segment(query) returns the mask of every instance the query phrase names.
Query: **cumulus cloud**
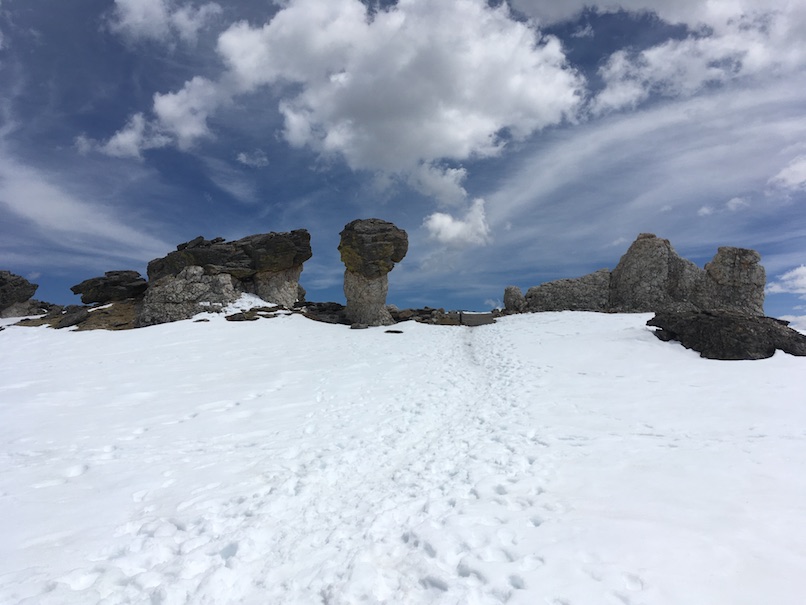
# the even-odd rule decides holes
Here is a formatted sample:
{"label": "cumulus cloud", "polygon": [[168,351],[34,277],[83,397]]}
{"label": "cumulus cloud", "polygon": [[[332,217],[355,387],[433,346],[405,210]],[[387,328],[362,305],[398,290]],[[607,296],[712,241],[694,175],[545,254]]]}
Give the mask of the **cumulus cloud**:
{"label": "cumulus cloud", "polygon": [[736,212],[750,207],[750,203],[746,199],[738,197],[734,197],[729,200],[725,205],[726,209],[732,212]]}
{"label": "cumulus cloud", "polygon": [[106,141],[102,143],[82,135],[76,138],[75,145],[79,153],[87,153],[91,151],[98,151],[106,155],[121,158],[141,158],[143,150],[154,149],[164,147],[171,143],[171,138],[157,129],[154,124],[148,122],[142,113],[137,113],[131,117],[125,126]]}
{"label": "cumulus cloud", "polygon": [[153,110],[160,130],[174,137],[180,149],[188,149],[197,139],[211,135],[206,124],[208,116],[229,100],[229,96],[214,83],[202,77],[194,77],[180,90],[174,93],[158,94],[154,96]]}
{"label": "cumulus cloud", "polygon": [[415,189],[422,193],[433,197],[440,202],[446,205],[456,205],[466,201],[467,193],[462,184],[467,176],[467,171],[463,168],[454,168],[440,167],[429,164],[422,164],[409,174],[408,182]]}
{"label": "cumulus cloud", "polygon": [[[177,91],[155,95],[150,122],[137,113],[125,128],[95,148],[113,155],[138,157],[145,149],[172,144],[187,150],[201,137],[210,136],[208,117],[238,96],[270,85],[284,122],[283,135],[288,144],[343,158],[351,168],[389,175],[445,205],[465,204],[465,169],[455,163],[500,154],[510,140],[521,140],[546,127],[574,119],[584,93],[584,79],[567,64],[559,39],[543,35],[531,24],[513,20],[506,3],[491,8],[485,0],[401,0],[395,5],[371,13],[360,0],[290,0],[262,27],[239,21],[219,36],[217,49],[227,68],[217,82],[196,76]],[[165,0],[148,0],[142,4],[127,0],[117,0],[122,22],[144,36],[163,37],[180,12]],[[248,164],[251,159],[245,155],[238,160]],[[477,228],[475,241],[484,240]]]}
{"label": "cumulus cloud", "polygon": [[772,187],[792,192],[797,191],[806,191],[806,155],[802,155],[795,158],[786,165],[780,172],[770,179],[769,183]]}
{"label": "cumulus cloud", "polygon": [[462,218],[458,218],[446,213],[433,213],[425,219],[424,226],[431,238],[442,244],[452,247],[462,247],[472,245],[484,245],[490,242],[490,235],[486,217],[484,200],[476,199]]}
{"label": "cumulus cloud", "polygon": [[169,43],[176,34],[184,41],[191,43],[195,41],[200,30],[204,28],[214,17],[222,12],[221,6],[212,2],[196,7],[188,3],[177,7],[172,0],[115,0],[115,9],[109,26],[112,30],[132,40],[150,40]]}
{"label": "cumulus cloud", "polygon": [[782,293],[787,293],[798,294],[802,297],[806,298],[806,266],[802,265],[798,267],[778,276],[778,278],[767,286],[767,292],[771,294]]}

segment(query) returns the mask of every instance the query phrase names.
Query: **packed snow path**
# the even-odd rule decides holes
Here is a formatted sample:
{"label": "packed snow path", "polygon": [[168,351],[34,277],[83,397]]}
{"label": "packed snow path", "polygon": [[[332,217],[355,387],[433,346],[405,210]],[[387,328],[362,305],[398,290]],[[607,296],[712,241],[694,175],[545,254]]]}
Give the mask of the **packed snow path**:
{"label": "packed snow path", "polygon": [[595,605],[801,603],[806,585],[806,375],[804,360],[781,355],[760,362],[715,362],[654,338],[644,324],[649,315],[546,314],[512,317],[478,329],[401,324],[402,335],[378,330],[352,331],[291,316],[242,324],[185,322],[120,333],[7,328],[0,336],[0,603],[297,604],[406,603]]}

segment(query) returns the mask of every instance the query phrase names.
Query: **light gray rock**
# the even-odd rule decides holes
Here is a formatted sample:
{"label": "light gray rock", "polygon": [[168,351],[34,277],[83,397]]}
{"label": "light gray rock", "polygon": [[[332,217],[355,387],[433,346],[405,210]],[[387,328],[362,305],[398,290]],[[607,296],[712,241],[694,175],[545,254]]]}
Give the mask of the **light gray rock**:
{"label": "light gray rock", "polygon": [[266,301],[288,308],[293,307],[297,300],[304,300],[304,291],[298,283],[302,270],[302,265],[278,272],[266,271],[258,273],[253,277],[254,294]]}
{"label": "light gray rock", "polygon": [[672,247],[669,240],[659,238],[653,234],[640,234],[620,260],[617,266],[611,273],[609,291],[609,309],[618,312],[649,312],[665,310],[692,310],[696,309],[692,299],[703,271],[693,263],[679,256]]}
{"label": "light gray rock", "polygon": [[137,322],[138,327],[146,326],[187,319],[203,311],[217,311],[238,299],[238,293],[233,286],[233,279],[229,274],[205,275],[204,268],[197,266],[187,266],[175,276],[165,276],[150,284],[146,292]]}
{"label": "light gray rock", "polygon": [[391,325],[395,323],[385,303],[388,291],[388,274],[373,278],[372,279],[346,269],[344,279],[344,291],[347,302],[345,313],[350,322],[354,324],[363,324],[369,326],[378,326]]}
{"label": "light gray rock", "polygon": [[761,258],[758,252],[748,249],[733,247],[720,247],[712,260],[705,265],[705,269],[694,297],[694,303],[702,310],[725,310],[754,315],[764,315],[764,304],[766,277],[765,269],[760,263]]}
{"label": "light gray rock", "polygon": [[608,309],[609,297],[610,271],[606,269],[603,269],[576,279],[563,279],[545,283],[529,289],[525,297],[525,310],[532,312],[572,310],[577,311],[595,311],[602,312]]}
{"label": "light gray rock", "polygon": [[505,312],[512,314],[524,312],[526,302],[525,298],[520,288],[516,286],[507,286],[504,291],[503,300]]}

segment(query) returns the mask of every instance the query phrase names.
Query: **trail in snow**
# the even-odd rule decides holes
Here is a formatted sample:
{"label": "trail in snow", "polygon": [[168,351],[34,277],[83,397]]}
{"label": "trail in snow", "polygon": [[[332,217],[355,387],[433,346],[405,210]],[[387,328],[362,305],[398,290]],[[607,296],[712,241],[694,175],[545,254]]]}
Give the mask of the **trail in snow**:
{"label": "trail in snow", "polygon": [[753,365],[703,361],[690,352],[656,340],[643,326],[646,317],[564,313],[517,317],[477,329],[405,325],[401,335],[316,324],[296,316],[243,324],[185,322],[126,333],[69,333],[12,327],[0,334],[1,427],[0,515],[5,541],[1,546],[0,603],[256,603],[549,603],[554,605],[696,603],[795,603],[804,585],[797,570],[806,564],[803,532],[790,531],[806,511],[806,438],[802,360],[778,356]]}

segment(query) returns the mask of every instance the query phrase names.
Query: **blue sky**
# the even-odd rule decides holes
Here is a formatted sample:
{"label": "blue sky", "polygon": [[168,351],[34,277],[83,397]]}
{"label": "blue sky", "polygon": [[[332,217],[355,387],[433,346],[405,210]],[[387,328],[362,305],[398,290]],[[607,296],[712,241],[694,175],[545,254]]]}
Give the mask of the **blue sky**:
{"label": "blue sky", "polygon": [[305,264],[302,280],[311,300],[343,300],[337,233],[353,218],[382,217],[409,231],[410,252],[390,276],[389,303],[483,309],[499,300],[506,284],[528,287],[552,279],[577,276],[615,264],[638,233],[651,232],[669,239],[679,253],[703,266],[723,244],[759,249],[768,275],[767,314],[806,317],[806,24],[806,4],[776,0],[628,0],[596,6],[586,2],[450,0],[309,0],[212,2],[183,0],[0,0],[0,266],[39,282],[38,299],[77,303],[68,286],[111,269],[138,269],[195,236],[237,238],[254,233],[305,228],[311,232],[314,257]]}

